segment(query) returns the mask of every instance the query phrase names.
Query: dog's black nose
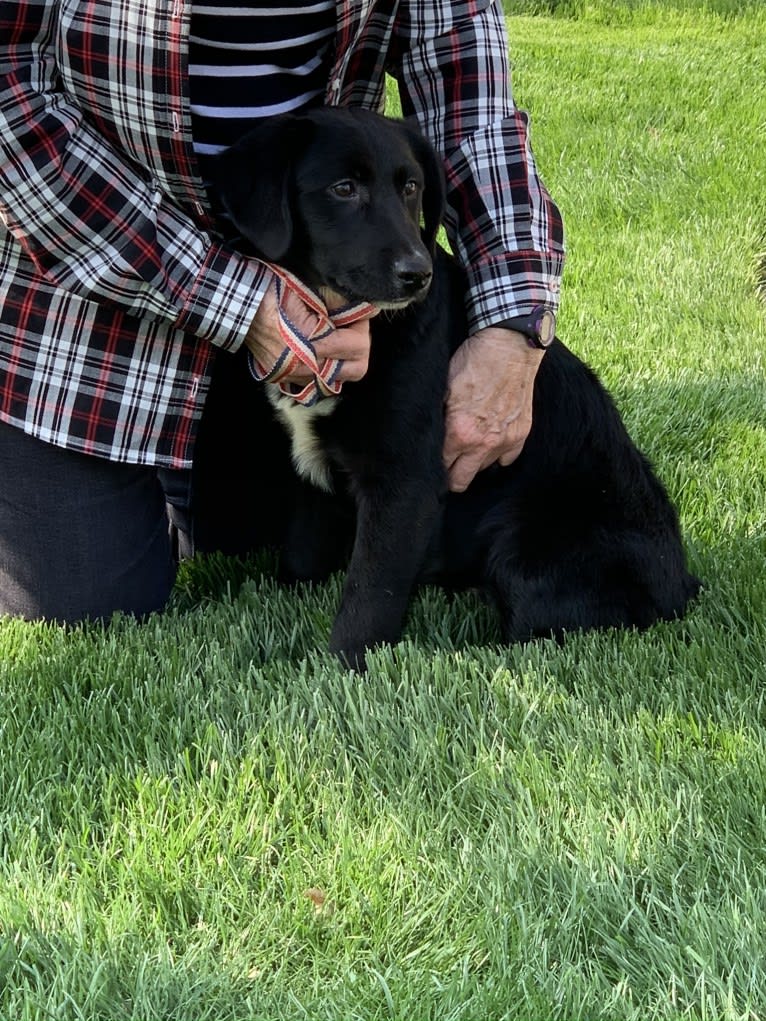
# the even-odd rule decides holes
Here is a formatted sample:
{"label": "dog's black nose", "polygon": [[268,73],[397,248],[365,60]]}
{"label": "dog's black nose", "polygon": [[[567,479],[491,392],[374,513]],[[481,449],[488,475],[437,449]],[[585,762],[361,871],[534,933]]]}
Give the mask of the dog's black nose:
{"label": "dog's black nose", "polygon": [[394,265],[394,272],[396,280],[404,293],[408,295],[416,295],[428,286],[432,277],[432,266],[430,258],[426,253],[413,253],[397,260]]}

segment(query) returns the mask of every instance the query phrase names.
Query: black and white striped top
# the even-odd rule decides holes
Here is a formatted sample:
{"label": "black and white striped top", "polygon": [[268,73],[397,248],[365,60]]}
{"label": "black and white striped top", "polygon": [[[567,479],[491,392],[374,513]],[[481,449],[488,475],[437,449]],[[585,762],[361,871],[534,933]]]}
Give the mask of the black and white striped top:
{"label": "black and white striped top", "polygon": [[320,105],[326,89],[335,25],[335,0],[278,0],[278,6],[257,2],[236,5],[222,0],[193,3],[190,36],[189,65],[190,93],[194,146],[204,179],[207,159],[232,144],[258,119]]}

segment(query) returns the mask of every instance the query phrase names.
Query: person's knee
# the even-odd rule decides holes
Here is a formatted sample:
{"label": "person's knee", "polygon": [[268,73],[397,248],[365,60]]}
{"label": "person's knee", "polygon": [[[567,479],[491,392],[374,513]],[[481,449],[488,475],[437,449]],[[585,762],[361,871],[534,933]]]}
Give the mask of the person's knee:
{"label": "person's knee", "polygon": [[164,497],[155,469],[121,465],[56,448],[4,425],[0,429],[0,476],[6,480],[0,495],[0,615],[72,623],[88,620],[108,620],[117,611],[142,618],[165,605],[174,583],[176,569],[171,553]]}

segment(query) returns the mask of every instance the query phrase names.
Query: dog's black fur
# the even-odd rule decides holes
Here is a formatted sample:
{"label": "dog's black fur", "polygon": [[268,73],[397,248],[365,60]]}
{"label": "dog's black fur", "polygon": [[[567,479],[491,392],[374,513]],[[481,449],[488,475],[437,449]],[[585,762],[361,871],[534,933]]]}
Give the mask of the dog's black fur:
{"label": "dog's black fur", "polygon": [[[261,483],[248,512],[260,533],[253,541],[275,537],[288,504],[293,512],[283,541],[282,572],[287,579],[320,579],[349,562],[342,600],[329,645],[352,665],[362,666],[367,648],[399,639],[413,586],[425,580],[454,588],[479,586],[493,595],[508,642],[605,626],[645,626],[681,615],[700,585],[687,571],[676,512],[645,457],[634,446],[612,401],[593,373],[558,340],[545,355],[535,383],[533,427],[520,458],[510,467],[494,466],[480,473],[464,494],[448,494],[442,456],[446,378],[450,355],[467,336],[462,273],[434,243],[443,207],[442,173],[432,150],[409,126],[360,111],[323,109],[304,116],[269,119],[221,157],[217,185],[224,206],[259,256],[284,265],[313,287],[329,286],[349,299],[407,306],[373,319],[370,370],[360,382],[345,385],[333,412],[312,423],[330,463],[332,494],[285,474],[289,447],[256,383],[243,395],[243,367],[229,358],[225,377],[211,395],[210,406],[247,407],[258,435],[238,436],[237,468],[221,459],[233,438],[203,424],[195,477],[202,531],[215,503],[225,499],[226,474],[252,473]],[[274,510],[264,525],[264,503]]]}

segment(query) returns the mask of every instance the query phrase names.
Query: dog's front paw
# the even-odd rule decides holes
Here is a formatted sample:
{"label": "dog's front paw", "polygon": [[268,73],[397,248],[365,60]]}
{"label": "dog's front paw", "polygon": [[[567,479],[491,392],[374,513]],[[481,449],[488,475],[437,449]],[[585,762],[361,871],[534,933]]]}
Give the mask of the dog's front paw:
{"label": "dog's front paw", "polygon": [[367,668],[366,659],[367,646],[356,642],[346,641],[340,637],[333,635],[330,640],[329,647],[330,652],[337,656],[343,665],[359,673],[365,673]]}
{"label": "dog's front paw", "polygon": [[331,631],[329,649],[353,669],[364,672],[366,668],[365,654],[380,645],[392,645],[400,640],[407,597],[395,596],[393,588],[378,588],[371,593],[349,583],[348,578],[341,605]]}

